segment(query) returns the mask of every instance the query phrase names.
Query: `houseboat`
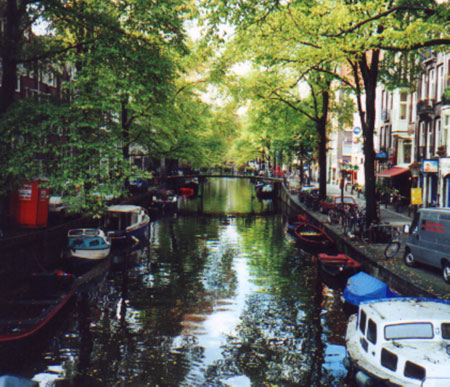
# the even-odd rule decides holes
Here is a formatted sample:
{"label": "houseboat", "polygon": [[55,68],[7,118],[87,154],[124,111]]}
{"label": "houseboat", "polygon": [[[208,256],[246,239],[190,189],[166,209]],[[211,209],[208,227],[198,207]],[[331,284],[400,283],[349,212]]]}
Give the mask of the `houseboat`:
{"label": "houseboat", "polygon": [[366,386],[373,385],[404,386],[450,386],[450,301],[434,299],[406,298],[401,297],[377,300],[365,301],[360,303],[358,313],[350,316],[346,334],[346,348],[347,354],[344,361],[345,365],[354,376],[358,385]]}
{"label": "houseboat", "polygon": [[107,234],[111,239],[113,246],[117,246],[130,244],[134,245],[138,243],[140,239],[148,237],[149,233],[150,218],[145,208],[135,205],[114,205],[109,207],[105,215],[102,228],[107,232]]}

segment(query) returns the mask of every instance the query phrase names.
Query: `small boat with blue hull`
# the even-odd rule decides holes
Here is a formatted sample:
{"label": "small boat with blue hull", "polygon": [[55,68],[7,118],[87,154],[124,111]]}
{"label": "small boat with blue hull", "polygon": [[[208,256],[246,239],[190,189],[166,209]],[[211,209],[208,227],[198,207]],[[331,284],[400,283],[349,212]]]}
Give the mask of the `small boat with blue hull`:
{"label": "small boat with blue hull", "polygon": [[359,306],[358,313],[351,316],[347,325],[346,340],[346,356],[344,360],[344,364],[359,386],[450,386],[450,301],[434,299],[397,297],[378,300],[362,301]]}
{"label": "small boat with blue hull", "polygon": [[76,275],[80,275],[91,269],[95,265],[108,257],[111,250],[111,240],[102,229],[94,228],[79,228],[69,230],[67,235],[68,239],[67,246],[64,253],[64,269]]}
{"label": "small boat with blue hull", "polygon": [[83,260],[90,260],[94,261],[104,259],[109,255],[111,247],[111,240],[102,229],[88,228],[78,228],[69,230],[68,235],[68,256],[71,258],[77,258]]}
{"label": "small boat with blue hull", "polygon": [[109,207],[105,215],[104,220],[103,227],[111,239],[113,246],[135,245],[142,239],[148,237],[149,233],[150,218],[145,208],[135,205],[114,205]]}

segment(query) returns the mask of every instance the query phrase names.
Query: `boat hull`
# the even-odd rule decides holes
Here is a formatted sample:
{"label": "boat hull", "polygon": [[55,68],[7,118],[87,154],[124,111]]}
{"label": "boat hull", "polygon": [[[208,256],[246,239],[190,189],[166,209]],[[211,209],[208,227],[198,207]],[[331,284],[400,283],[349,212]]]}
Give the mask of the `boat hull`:
{"label": "boat hull", "polygon": [[359,263],[348,256],[343,254],[332,255],[324,254],[318,254],[317,259],[319,265],[321,276],[326,280],[332,279],[334,286],[332,287],[344,288],[348,278],[361,271],[361,267]]}
{"label": "boat hull", "polygon": [[310,248],[326,249],[334,246],[334,241],[329,237],[327,233],[319,228],[307,222],[303,222],[298,225],[295,229],[294,234],[296,237],[298,242]]}
{"label": "boat hull", "polygon": [[79,249],[69,250],[68,254],[69,258],[77,258],[81,260],[82,261],[96,261],[101,260],[107,258],[110,253],[111,248],[109,246],[108,248],[102,249],[92,250],[86,249]]}
{"label": "boat hull", "polygon": [[48,274],[44,273],[34,275],[26,281],[26,285],[20,289],[28,289],[22,292],[16,292],[12,295],[5,296],[0,301],[0,342],[9,342],[24,339],[36,333],[48,323],[67,303],[73,295],[76,289],[76,282],[74,277],[66,273],[58,272]]}

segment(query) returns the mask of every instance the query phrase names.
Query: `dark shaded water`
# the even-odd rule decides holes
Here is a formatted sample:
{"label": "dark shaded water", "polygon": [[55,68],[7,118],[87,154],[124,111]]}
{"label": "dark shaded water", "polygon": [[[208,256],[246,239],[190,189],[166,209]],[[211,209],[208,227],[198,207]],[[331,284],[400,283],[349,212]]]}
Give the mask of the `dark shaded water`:
{"label": "dark shaded water", "polygon": [[[152,223],[150,241],[134,251],[117,252],[95,279],[78,294],[76,298],[50,326],[30,343],[4,348],[0,361],[0,370],[32,378],[42,385],[72,386],[156,386],[202,385],[225,386],[300,385],[305,386],[344,385],[346,372],[342,364],[346,323],[337,294],[322,284],[310,255],[300,253],[287,233],[281,214],[267,214],[274,211],[270,204],[252,200],[252,186],[246,180],[211,180],[205,188],[203,211],[242,213],[246,211],[265,213],[251,216],[231,216],[185,215],[163,217]],[[184,209],[199,207],[197,202],[183,203]]]}

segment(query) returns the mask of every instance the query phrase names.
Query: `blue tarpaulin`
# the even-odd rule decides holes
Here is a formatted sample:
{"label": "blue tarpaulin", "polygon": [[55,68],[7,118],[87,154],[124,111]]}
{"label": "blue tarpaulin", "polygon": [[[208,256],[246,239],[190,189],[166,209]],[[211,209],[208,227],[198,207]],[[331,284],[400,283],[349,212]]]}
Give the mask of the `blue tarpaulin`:
{"label": "blue tarpaulin", "polygon": [[358,306],[361,301],[371,300],[376,299],[398,297],[399,295],[391,290],[385,283],[370,275],[364,272],[359,272],[348,279],[346,286],[343,293],[343,297],[345,301],[353,305]]}

